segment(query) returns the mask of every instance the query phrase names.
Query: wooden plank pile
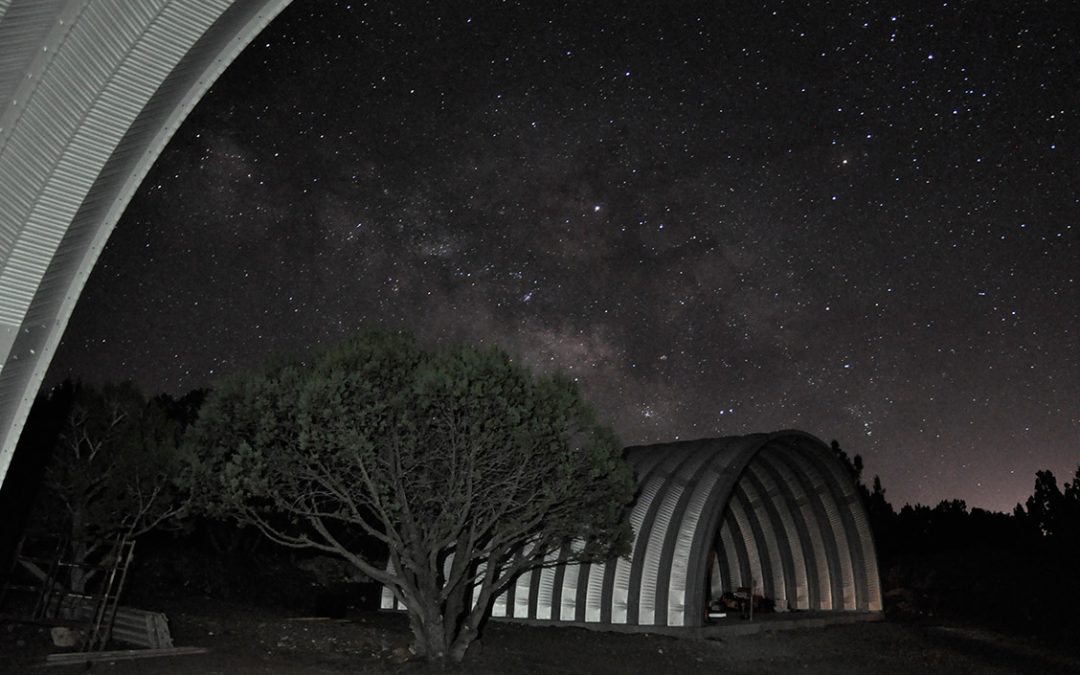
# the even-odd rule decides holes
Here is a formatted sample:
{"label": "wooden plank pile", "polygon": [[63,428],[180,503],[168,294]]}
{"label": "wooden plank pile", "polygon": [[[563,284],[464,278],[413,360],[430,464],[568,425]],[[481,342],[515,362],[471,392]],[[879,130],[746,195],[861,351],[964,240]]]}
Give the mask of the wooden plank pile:
{"label": "wooden plank pile", "polygon": [[[170,632],[167,618],[164,614],[120,605],[116,610],[110,638],[135,646],[147,649],[171,649],[174,645]],[[71,621],[86,622],[93,620],[96,604],[90,599],[69,596],[60,613],[63,618]]]}

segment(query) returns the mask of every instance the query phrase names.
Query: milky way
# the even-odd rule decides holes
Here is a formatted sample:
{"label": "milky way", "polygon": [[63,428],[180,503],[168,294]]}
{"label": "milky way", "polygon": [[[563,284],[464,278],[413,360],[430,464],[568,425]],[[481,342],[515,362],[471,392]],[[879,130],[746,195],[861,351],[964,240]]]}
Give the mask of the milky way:
{"label": "milky way", "polygon": [[852,8],[836,3],[479,3],[294,3],[237,59],[176,134],[119,223],[73,316],[48,382],[72,373],[94,381],[132,378],[148,390],[179,393],[256,365],[273,353],[299,351],[373,325],[411,330],[426,342],[463,341],[501,346],[536,368],[571,373],[627,444],[800,427],[863,457],[894,503],[962,498],[970,505],[1005,510],[1029,494],[1037,468],[1070,478],[1080,461],[1080,104],[1080,15],[1071,2],[869,3]]}

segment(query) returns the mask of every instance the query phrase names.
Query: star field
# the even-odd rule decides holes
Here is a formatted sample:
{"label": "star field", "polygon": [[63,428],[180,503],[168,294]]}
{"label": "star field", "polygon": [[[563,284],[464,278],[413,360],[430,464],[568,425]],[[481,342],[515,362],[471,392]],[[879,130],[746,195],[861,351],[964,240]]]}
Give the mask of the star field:
{"label": "star field", "polygon": [[1071,475],[1080,461],[1080,115],[1080,11],[1070,2],[993,3],[639,3],[398,3],[294,2],[226,72],[173,138],[118,225],[71,320],[48,381],[73,373],[92,380],[134,379],[149,391],[181,392],[253,366],[271,354],[338,339],[367,324],[407,328],[429,342],[457,340],[502,346],[533,366],[572,374],[627,444],[798,427],[862,455],[895,504],[958,499],[1003,511],[1030,494],[1036,469]]}

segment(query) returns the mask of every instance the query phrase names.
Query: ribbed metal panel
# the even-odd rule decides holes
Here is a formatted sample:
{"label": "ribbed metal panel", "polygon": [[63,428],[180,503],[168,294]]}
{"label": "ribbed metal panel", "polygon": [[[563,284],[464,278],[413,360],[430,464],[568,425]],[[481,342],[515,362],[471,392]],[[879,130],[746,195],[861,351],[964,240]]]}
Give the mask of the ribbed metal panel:
{"label": "ribbed metal panel", "polygon": [[[577,621],[578,593],[578,584],[581,577],[582,565],[572,564],[562,566],[562,585],[554,590],[559,595],[559,614],[551,618],[565,621]],[[581,550],[582,542],[576,541],[571,544],[577,551]]]}
{"label": "ribbed metal panel", "polygon": [[744,586],[760,587],[764,577],[762,557],[756,537],[748,515],[744,497],[737,488],[729,503],[729,509],[731,513],[736,545],[740,547],[745,554],[747,566],[745,570],[744,581]]}
{"label": "ribbed metal panel", "polygon": [[852,514],[855,524],[861,560],[859,562],[861,566],[865,596],[859,608],[868,611],[883,611],[883,599],[877,567],[877,557],[875,543],[867,514],[863,508],[854,508]]}
{"label": "ribbed metal panel", "polygon": [[775,482],[772,477],[755,458],[745,473],[744,481],[749,481],[757,492],[764,496],[762,505],[767,514],[779,548],[783,550],[780,556],[780,564],[783,575],[785,591],[783,598],[777,597],[776,607],[778,611],[807,608],[807,595],[806,562],[799,533],[790,508],[789,491]]}
{"label": "ribbed metal panel", "polygon": [[[628,621],[631,582],[631,573],[634,566],[634,559],[638,559],[638,569],[644,550],[643,542],[651,530],[651,514],[655,512],[656,496],[666,484],[668,477],[682,458],[676,454],[668,454],[661,451],[650,452],[636,449],[628,453],[627,460],[633,468],[640,487],[637,499],[632,508],[629,519],[633,534],[632,553],[629,559],[620,558],[607,563],[614,566],[613,595],[611,606],[612,622],[621,624]],[[650,523],[646,526],[647,518]]]}
{"label": "ribbed metal panel", "polygon": [[834,597],[838,580],[841,599],[839,609],[852,610],[857,609],[854,590],[854,574],[851,554],[847,534],[844,529],[843,517],[840,504],[830,482],[822,470],[820,463],[812,463],[801,453],[794,453],[790,456],[792,462],[803,474],[811,477],[813,481],[813,492],[818,498],[825,515],[824,522],[828,527],[830,537],[825,540],[835,548],[839,569],[838,579],[834,575]]}
{"label": "ribbed metal panel", "polygon": [[[708,441],[714,448],[713,469],[723,467],[702,508],[702,513],[695,527],[695,533],[686,561],[686,583],[687,589],[685,614],[696,625],[707,610],[706,603],[708,597],[703,589],[698,592],[699,579],[705,578],[709,572],[706,563],[710,551],[717,548],[717,531],[722,529],[722,524],[730,519],[727,509],[727,505],[747,464],[755,455],[761,445],[768,437],[763,434]],[[726,558],[720,557],[718,563],[726,579],[731,571]],[[740,570],[740,576],[749,577]]]}
{"label": "ribbed metal panel", "polygon": [[[603,580],[608,565],[601,563],[589,565],[589,569],[584,584],[585,603],[584,622],[600,622],[604,606],[603,597]],[[579,599],[582,593],[579,591]]]}
{"label": "ribbed metal panel", "polygon": [[777,467],[770,459],[774,453],[763,451],[756,458],[750,469],[759,474],[765,475],[782,495],[785,527],[794,527],[794,534],[789,533],[788,538],[793,549],[792,557],[797,588],[794,606],[798,609],[820,609],[820,574],[828,575],[828,566],[822,562],[819,569],[818,558],[824,558],[824,553],[817,554],[810,531],[813,523],[807,521],[813,517],[805,494],[796,478],[784,467]]}
{"label": "ribbed metal panel", "polygon": [[[513,589],[513,604],[508,606],[508,612],[512,612],[511,615],[516,618],[529,618],[529,612],[531,593],[534,577],[538,574],[538,570],[528,570],[518,576],[512,585]],[[528,555],[528,551],[535,549],[530,545],[524,555]]]}
{"label": "ribbed metal panel", "polygon": [[49,48],[53,46],[46,38],[55,27],[61,7],[68,4],[68,0],[19,0],[0,2],[0,74],[0,102],[4,107],[0,112],[0,145],[2,145],[4,134],[10,123],[4,117],[15,116],[8,104],[19,98],[15,93],[21,89],[25,92],[24,83],[40,71],[41,63],[52,57]]}
{"label": "ribbed metal panel", "polygon": [[673,530],[676,534],[670,565],[670,576],[668,584],[667,614],[667,625],[684,625],[686,608],[687,576],[691,550],[702,514],[711,494],[723,477],[724,460],[719,457],[710,457],[710,462],[702,470],[696,480],[694,488],[680,517],[677,526]]}
{"label": "ribbed metal panel", "polygon": [[671,516],[671,523],[667,526],[655,585],[656,591],[656,605],[655,625],[681,626],[685,623],[686,581],[686,569],[702,506],[708,499],[709,492],[715,487],[721,474],[726,452],[718,453],[711,444],[705,443],[691,453],[691,460],[681,465],[677,482],[684,485]]}
{"label": "ribbed metal panel", "polygon": [[546,566],[533,575],[539,577],[536,589],[534,611],[529,617],[544,620],[549,620],[553,618],[556,609],[554,600],[556,593],[555,585],[556,571],[551,565],[558,559],[558,553],[554,552],[546,558]]}
{"label": "ribbed metal panel", "polygon": [[826,570],[819,572],[822,583],[822,609],[833,610],[844,610],[842,588],[843,580],[839,549],[836,543],[834,531],[829,522],[829,516],[824,501],[832,495],[822,488],[823,483],[819,472],[811,465],[800,465],[790,453],[782,455],[772,454],[776,459],[776,464],[790,471],[806,496],[804,511],[815,547],[815,554],[818,559],[824,561]]}
{"label": "ribbed metal panel", "polygon": [[867,517],[857,490],[846,469],[837,462],[826,462],[821,464],[821,470],[830,486],[837,504],[847,547],[851,557],[853,580],[851,586],[854,597],[854,608],[861,610],[872,610],[876,601],[877,609],[880,609],[880,592],[876,564],[876,555]]}
{"label": "ribbed metal panel", "polygon": [[838,590],[834,595],[834,588],[839,588],[839,568],[838,555],[831,532],[826,523],[827,517],[819,494],[813,490],[813,479],[798,470],[786,453],[775,452],[767,453],[762,452],[764,463],[774,467],[779,474],[785,476],[786,482],[797,496],[799,510],[811,544],[815,565],[811,570],[819,598],[816,608],[824,610],[832,610],[840,607]]}
{"label": "ribbed metal panel", "polygon": [[748,582],[748,576],[740,562],[739,550],[737,549],[732,524],[730,511],[720,531],[720,547],[716,550],[721,560],[720,564],[721,570],[728,569],[728,576],[722,579],[721,587],[725,589],[732,589],[746,586]]}
{"label": "ribbed metal panel", "polygon": [[[791,561],[792,550],[780,538],[782,526],[774,511],[769,508],[767,495],[762,494],[757,483],[751,479],[749,467],[740,484],[740,488],[746,496],[750,511],[749,515],[755,525],[755,531],[760,532],[759,538],[763,543],[768,562],[767,575],[762,578],[763,589],[767,589],[767,595],[775,600],[778,609],[786,608],[788,600],[788,579],[785,573],[785,564]],[[781,551],[782,545],[784,549],[783,555]]]}
{"label": "ribbed metal panel", "polygon": [[147,170],[184,117],[233,58],[289,0],[64,0],[15,0],[0,6],[0,159],[0,341],[0,480],[6,472],[23,420],[76,301],[105,240]]}
{"label": "ribbed metal panel", "polygon": [[[644,534],[644,554],[642,562],[640,581],[637,591],[639,595],[638,625],[656,625],[657,585],[661,564],[664,539],[671,524],[678,500],[682,495],[686,485],[686,478],[683,472],[677,471],[667,479],[660,488],[657,498],[658,504],[652,520],[646,523],[648,529]],[[692,461],[696,469],[697,457],[690,457],[687,461]]]}

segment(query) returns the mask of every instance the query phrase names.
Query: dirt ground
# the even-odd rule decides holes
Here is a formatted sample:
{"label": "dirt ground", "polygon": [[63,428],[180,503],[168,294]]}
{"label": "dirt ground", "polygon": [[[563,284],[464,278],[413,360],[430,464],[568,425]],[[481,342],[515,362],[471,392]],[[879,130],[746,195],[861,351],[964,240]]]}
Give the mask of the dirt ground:
{"label": "dirt ground", "polygon": [[[965,626],[888,621],[729,637],[722,640],[692,640],[641,634],[603,633],[576,628],[531,626],[493,621],[486,630],[480,651],[450,672],[516,674],[607,673],[793,673],[1059,673],[1080,672],[1080,654]],[[424,663],[407,660],[408,629],[403,615],[374,612],[358,612],[343,620],[309,619],[266,609],[206,600],[189,600],[166,609],[176,646],[207,647],[205,654],[48,667],[43,664],[46,654],[63,651],[51,645],[47,628],[17,624],[0,624],[0,673],[42,672],[57,673],[91,672],[117,674],[167,673],[173,675],[250,674],[428,673]]]}

